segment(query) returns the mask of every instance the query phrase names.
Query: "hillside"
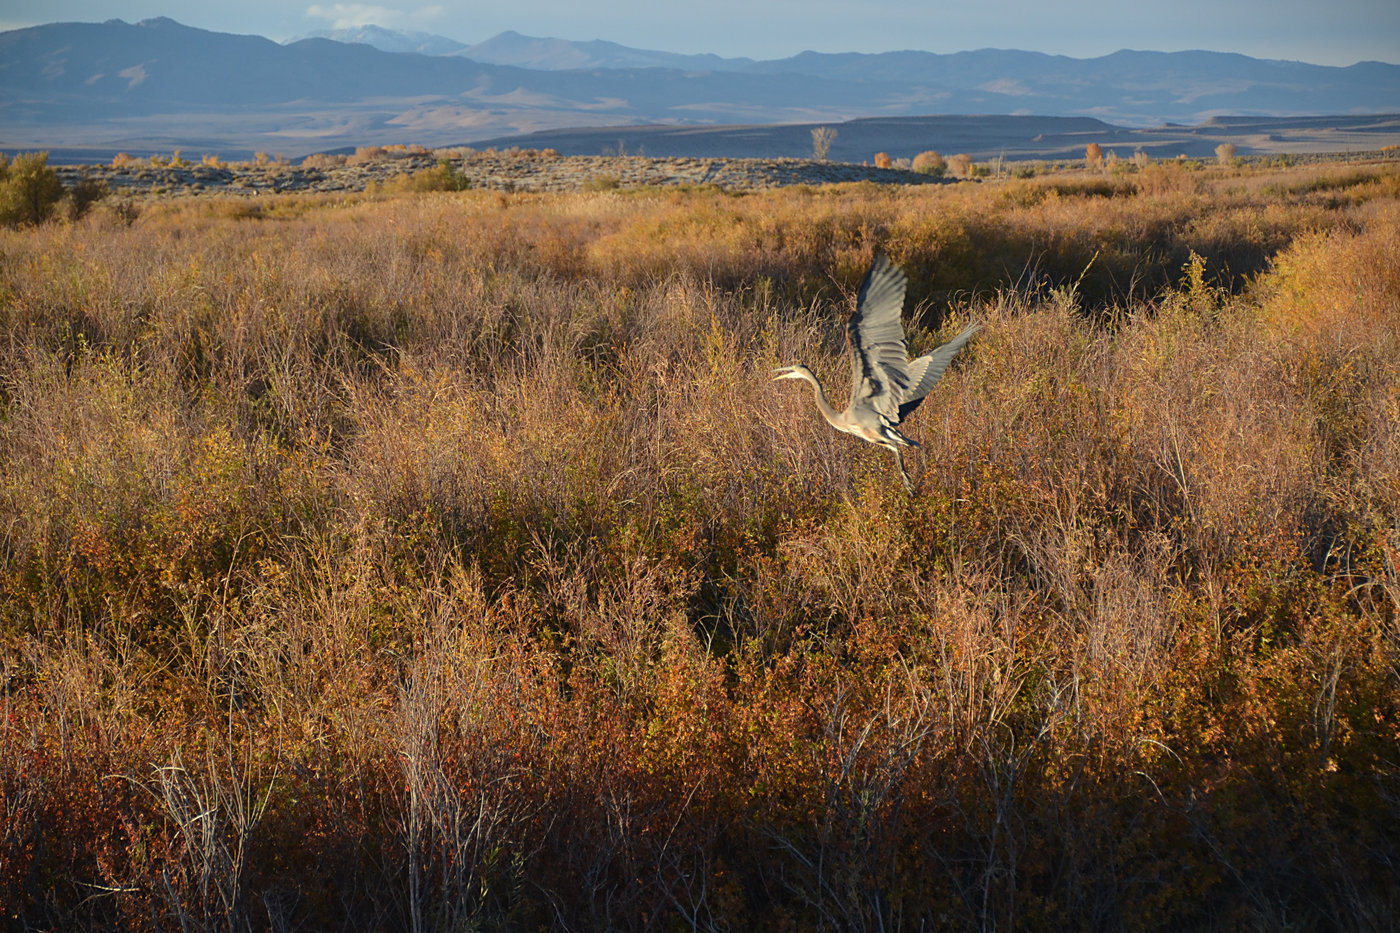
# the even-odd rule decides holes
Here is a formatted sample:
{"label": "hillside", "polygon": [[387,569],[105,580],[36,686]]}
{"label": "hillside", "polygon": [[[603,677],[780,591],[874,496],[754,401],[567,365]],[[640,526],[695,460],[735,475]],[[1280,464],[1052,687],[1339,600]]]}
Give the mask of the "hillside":
{"label": "hillside", "polygon": [[598,47],[571,43],[565,51],[581,62],[614,61],[619,66],[562,69],[533,42],[494,43],[496,64],[450,55],[382,51],[370,45],[311,38],[283,45],[262,38],[212,33],[160,18],[134,23],[60,23],[0,33],[0,122],[5,148],[196,149],[230,155],[255,150],[301,154],[346,146],[413,142],[431,146],[455,145],[541,130],[575,126],[808,124],[932,114],[1039,114],[1051,117],[1088,117],[1133,127],[1199,123],[1225,113],[1267,116],[1387,113],[1400,109],[1400,66],[1375,63],[1333,68],[1212,53],[1121,52],[1083,60],[994,49],[946,55],[898,51],[879,55],[802,55],[775,61],[684,62],[636,55],[600,59]]}
{"label": "hillside", "polygon": [[643,188],[712,186],[738,192],[789,186],[869,182],[881,184],[916,185],[939,183],[940,179],[906,170],[884,169],[842,163],[799,160],[686,158],[651,158],[636,156],[563,156],[532,151],[456,154],[454,150],[424,151],[388,151],[356,161],[312,158],[300,165],[271,162],[172,165],[168,160],[136,160],[118,165],[59,166],[56,174],[70,187],[81,179],[99,182],[116,196],[258,196],[274,194],[358,192],[374,186],[403,184],[415,174],[436,172],[443,163],[450,167],[457,185],[508,191],[557,192],[621,187]]}
{"label": "hillside", "polygon": [[1228,141],[1244,156],[1265,156],[1365,152],[1400,146],[1400,113],[1348,117],[1218,117],[1194,126],[1171,124],[1148,128],[1126,128],[1088,117],[997,116],[993,115],[865,118],[843,123],[717,126],[632,126],[569,128],[479,140],[476,147],[551,148],[565,154],[583,155],[622,150],[656,156],[800,158],[811,156],[813,128],[827,125],[838,132],[829,152],[832,160],[856,163],[869,162],[878,151],[906,159],[931,148],[947,155],[963,152],[982,162],[1000,159],[1015,161],[1082,159],[1087,145],[1094,142],[1124,159],[1140,151],[1154,159],[1213,158],[1216,147]]}

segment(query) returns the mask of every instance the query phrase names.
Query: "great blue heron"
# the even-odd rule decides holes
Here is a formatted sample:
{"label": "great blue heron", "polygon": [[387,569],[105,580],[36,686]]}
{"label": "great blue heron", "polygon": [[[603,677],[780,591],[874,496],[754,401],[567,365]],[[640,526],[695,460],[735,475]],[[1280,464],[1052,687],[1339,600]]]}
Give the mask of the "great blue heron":
{"label": "great blue heron", "polygon": [[955,355],[982,326],[976,323],[966,328],[954,339],[917,359],[909,360],[901,316],[907,280],[903,272],[882,256],[876,259],[861,288],[856,309],[846,324],[847,343],[852,355],[852,386],[849,405],[838,414],[829,403],[820,380],[803,364],[787,366],[774,370],[776,379],[804,379],[812,384],[818,409],[834,428],[887,448],[894,453],[906,489],[912,493],[914,488],[904,465],[901,448],[920,446],[899,432],[898,427],[934,387]]}

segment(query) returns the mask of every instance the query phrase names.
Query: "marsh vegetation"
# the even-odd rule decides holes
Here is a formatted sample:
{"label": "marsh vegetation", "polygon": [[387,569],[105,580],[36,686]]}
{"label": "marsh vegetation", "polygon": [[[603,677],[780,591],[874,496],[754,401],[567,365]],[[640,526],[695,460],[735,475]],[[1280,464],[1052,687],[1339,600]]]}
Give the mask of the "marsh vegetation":
{"label": "marsh vegetation", "polygon": [[[1133,175],[1079,174],[902,189],[851,185],[733,195],[709,188],[512,195],[486,191],[150,201],[131,219],[100,205],[80,220],[0,231],[0,897],[11,929],[1236,929],[1387,928],[1400,908],[1400,172],[1390,165],[1281,168],[1151,166]],[[986,325],[909,423],[917,495],[906,495],[885,452],[834,433],[770,369],[803,359],[840,395],[847,371],[839,324],[877,251],[909,273],[911,350],[927,349],[974,320]]]}

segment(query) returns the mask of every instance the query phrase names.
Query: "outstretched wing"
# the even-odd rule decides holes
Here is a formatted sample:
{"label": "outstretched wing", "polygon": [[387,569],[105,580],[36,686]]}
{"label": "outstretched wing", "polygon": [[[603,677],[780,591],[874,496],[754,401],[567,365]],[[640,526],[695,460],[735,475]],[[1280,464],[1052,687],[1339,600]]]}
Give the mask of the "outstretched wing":
{"label": "outstretched wing", "polygon": [[908,364],[908,374],[909,386],[898,409],[900,422],[911,413],[935,386],[954,357],[982,326],[973,323],[952,340]]}
{"label": "outstretched wing", "polygon": [[907,280],[903,272],[882,256],[876,259],[861,288],[856,309],[847,322],[847,335],[852,357],[852,386],[850,404],[852,412],[871,409],[893,423],[897,423],[900,403],[910,385],[909,363],[901,316]]}

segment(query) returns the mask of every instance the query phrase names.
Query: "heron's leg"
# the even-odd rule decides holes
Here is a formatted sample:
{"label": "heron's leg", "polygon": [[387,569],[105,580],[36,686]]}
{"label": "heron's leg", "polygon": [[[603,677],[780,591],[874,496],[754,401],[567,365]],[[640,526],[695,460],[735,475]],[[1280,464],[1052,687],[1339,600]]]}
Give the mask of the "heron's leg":
{"label": "heron's leg", "polygon": [[915,491],[911,480],[905,468],[902,453],[900,449],[896,447],[893,450],[897,459],[898,467],[905,487],[909,494],[913,495]]}

